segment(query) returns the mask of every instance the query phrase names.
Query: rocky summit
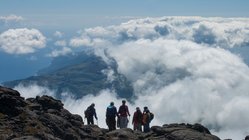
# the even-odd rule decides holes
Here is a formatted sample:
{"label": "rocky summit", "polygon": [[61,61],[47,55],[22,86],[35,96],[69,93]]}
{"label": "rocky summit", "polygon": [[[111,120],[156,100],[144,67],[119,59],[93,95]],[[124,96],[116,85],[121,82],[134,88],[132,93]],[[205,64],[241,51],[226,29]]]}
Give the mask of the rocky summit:
{"label": "rocky summit", "polygon": [[67,110],[63,108],[63,103],[59,100],[57,100],[49,96],[44,96],[33,98],[23,99],[25,98],[21,97],[19,92],[5,87],[0,87],[0,140],[71,140],[91,139],[102,140],[111,140],[115,139],[134,140],[152,139],[175,140],[220,140],[217,136],[212,135],[208,129],[203,126],[199,124],[172,124],[160,126],[152,126],[150,133],[144,133],[132,130],[128,128],[124,129],[118,129],[110,132],[106,129],[100,128],[95,125],[84,125],[81,115],[72,114]]}

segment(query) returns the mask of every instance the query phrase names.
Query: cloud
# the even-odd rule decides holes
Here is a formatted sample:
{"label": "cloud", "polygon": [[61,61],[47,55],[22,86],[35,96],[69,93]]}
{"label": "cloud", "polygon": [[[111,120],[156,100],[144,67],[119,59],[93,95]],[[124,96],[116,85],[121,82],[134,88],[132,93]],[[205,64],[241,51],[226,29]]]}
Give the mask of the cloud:
{"label": "cloud", "polygon": [[63,47],[62,49],[57,49],[53,51],[49,54],[47,55],[50,57],[56,57],[66,55],[73,52],[72,51],[71,49],[67,47]]}
{"label": "cloud", "polygon": [[21,16],[14,15],[10,15],[8,16],[0,16],[0,22],[6,23],[7,24],[13,22],[19,22],[24,20],[25,19]]}
{"label": "cloud", "polygon": [[92,42],[96,39],[116,45],[124,43],[128,41],[132,41],[142,39],[148,39],[153,40],[159,38],[159,37],[167,39],[180,40],[187,40],[195,42],[199,44],[209,45],[213,47],[217,47],[229,48],[241,46],[248,46],[249,42],[249,18],[214,18],[192,17],[164,17],[160,18],[151,18],[131,20],[125,23],[118,25],[111,26],[105,27],[101,27],[89,28],[84,30],[79,37],[74,37],[71,41],[71,46],[94,46],[99,45]]}
{"label": "cloud", "polygon": [[20,28],[18,29],[10,29],[0,34],[0,49],[5,52],[11,54],[24,54],[33,53],[38,49],[44,48],[46,45],[46,38],[39,30],[35,29]]}
{"label": "cloud", "polygon": [[55,37],[62,38],[64,35],[64,33],[59,31],[56,31],[54,34]]}
{"label": "cloud", "polygon": [[55,42],[54,45],[57,46],[66,47],[67,46],[67,42],[64,40],[59,40]]}
{"label": "cloud", "polygon": [[[240,57],[230,52],[230,48],[249,46],[249,18],[220,18],[184,17],[163,17],[161,18],[150,18],[131,20],[123,24],[104,27],[89,28],[82,31],[80,36],[72,38],[70,44],[77,47],[84,46],[92,46],[95,50],[95,54],[102,57],[107,64],[114,60],[117,62],[118,72],[122,74],[131,82],[134,89],[134,93],[138,96],[133,107],[147,105],[158,116],[153,123],[157,124],[181,122],[194,123],[198,122],[207,126],[217,132],[223,134],[232,130],[243,132],[235,135],[230,134],[233,139],[244,138],[240,135],[249,129],[249,123],[247,118],[249,110],[246,108],[249,104],[248,83],[249,85],[249,68]],[[95,43],[96,40],[101,40],[100,43]]]}
{"label": "cloud", "polygon": [[32,98],[30,97],[35,98],[37,96],[48,95],[54,97],[55,97],[55,92],[49,89],[49,88],[38,86],[37,84],[33,83],[34,84],[26,85],[26,86],[22,84],[17,85],[19,86],[14,87],[15,90],[19,91],[22,97],[27,98]]}
{"label": "cloud", "polygon": [[[230,52],[229,48],[243,47],[248,46],[249,30],[248,18],[213,18],[191,17],[163,17],[161,18],[151,18],[132,20],[122,24],[113,26],[89,28],[82,31],[80,35],[71,39],[69,44],[74,47],[89,46],[93,47],[96,55],[102,57],[104,61],[108,64],[114,60],[117,64],[117,71],[126,77],[131,83],[134,89],[134,94],[138,97],[134,99],[134,104],[128,104],[131,112],[135,111],[135,107],[140,107],[147,106],[156,115],[151,125],[161,125],[167,123],[202,123],[218,135],[224,136],[230,132],[236,132],[236,134],[230,134],[229,138],[238,139],[242,139],[249,129],[248,111],[249,99],[249,68],[240,57]],[[118,107],[122,99],[117,99],[115,92],[104,88],[97,96],[87,96],[80,99],[75,99],[68,93],[62,98],[66,108],[75,113],[83,115],[84,109],[94,101],[99,118],[99,126],[106,127],[104,119],[106,106],[113,100]],[[106,73],[110,82],[114,77],[110,68]]]}

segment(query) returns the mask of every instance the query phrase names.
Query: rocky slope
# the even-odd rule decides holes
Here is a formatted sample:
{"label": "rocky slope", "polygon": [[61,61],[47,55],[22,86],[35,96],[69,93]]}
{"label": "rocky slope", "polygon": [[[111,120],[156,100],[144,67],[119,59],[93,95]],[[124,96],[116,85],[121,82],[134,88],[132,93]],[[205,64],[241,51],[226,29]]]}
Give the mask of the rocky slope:
{"label": "rocky slope", "polygon": [[199,124],[174,124],[159,126],[153,126],[150,133],[143,133],[131,130],[130,128],[124,129],[120,129],[110,132],[106,129],[102,129],[95,125],[84,125],[83,121],[81,116],[72,114],[67,110],[63,108],[63,103],[60,101],[48,96],[44,96],[40,97],[24,99],[24,98],[20,96],[19,92],[11,89],[0,86],[0,140],[11,140],[9,139],[18,140],[28,139],[33,140],[61,140],[59,139],[68,140],[91,139],[107,140],[110,139],[147,139],[182,140],[219,140],[219,138],[211,134],[208,129],[203,126]]}
{"label": "rocky slope", "polygon": [[[5,82],[4,81],[3,85],[12,88],[20,84],[27,86],[34,84],[41,86],[47,87],[50,89],[55,91],[57,98],[61,98],[61,93],[66,92],[70,93],[77,98],[81,98],[86,95],[95,95],[99,93],[102,89],[108,89],[116,91],[118,97],[130,99],[133,95],[133,88],[129,82],[124,75],[118,73],[117,69],[117,65],[115,61],[110,64],[106,64],[103,60],[92,53],[84,51],[74,55],[62,56],[54,58],[50,66],[38,72],[38,75],[29,77],[24,79],[17,80]],[[111,74],[111,79],[107,76]]]}

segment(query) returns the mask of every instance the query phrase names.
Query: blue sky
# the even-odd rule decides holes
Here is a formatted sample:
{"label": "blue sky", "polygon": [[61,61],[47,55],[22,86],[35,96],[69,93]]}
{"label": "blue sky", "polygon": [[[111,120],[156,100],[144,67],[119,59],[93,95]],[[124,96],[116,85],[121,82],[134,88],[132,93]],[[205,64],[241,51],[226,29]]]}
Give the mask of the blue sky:
{"label": "blue sky", "polygon": [[[0,0],[0,34],[10,29],[25,28],[31,29],[32,28],[38,29],[47,39],[46,45],[51,51],[54,43],[51,40],[55,31],[60,31],[64,33],[62,40],[69,41],[70,38],[77,35],[77,31],[90,27],[101,26],[105,26],[119,24],[133,18],[157,17],[166,16],[190,16],[219,17],[249,17],[249,0],[121,0],[53,0]],[[43,50],[29,55],[7,54],[0,50],[0,63],[2,68],[0,70],[0,83],[7,80],[12,80],[26,77],[35,74],[40,69],[48,65],[51,60],[51,58],[44,56],[44,52],[48,52],[48,50]],[[1,25],[1,19],[10,15],[14,15],[22,17],[24,19],[19,23],[10,24],[10,23]]]}
{"label": "blue sky", "polygon": [[17,0],[1,0],[0,3],[1,14],[7,14],[14,13],[24,15],[43,15],[47,16],[52,15],[67,15],[100,16],[161,16],[165,15],[167,16],[176,15],[180,16],[185,15],[216,16],[248,16],[249,12],[248,8],[249,2],[248,0],[184,0],[121,0],[74,0],[72,1],[66,0]]}
{"label": "blue sky", "polygon": [[145,17],[168,16],[211,16],[234,17],[249,17],[249,0],[121,0],[72,0],[74,1],[66,0],[0,0],[0,14],[3,15],[16,14],[33,21],[34,22],[39,22],[45,29],[45,25],[49,23],[51,28],[57,26],[71,27],[94,26],[100,24],[106,25],[110,24],[110,19],[106,17],[116,17],[116,19],[111,22],[121,21],[117,19],[118,17],[124,16]]}

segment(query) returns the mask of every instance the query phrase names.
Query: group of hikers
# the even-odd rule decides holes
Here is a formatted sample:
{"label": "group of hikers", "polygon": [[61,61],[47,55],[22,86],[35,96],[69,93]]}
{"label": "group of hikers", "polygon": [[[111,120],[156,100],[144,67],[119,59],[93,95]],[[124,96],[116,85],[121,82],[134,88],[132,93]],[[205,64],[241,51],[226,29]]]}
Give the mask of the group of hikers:
{"label": "group of hikers", "polygon": [[[119,108],[117,111],[117,109],[114,105],[114,102],[111,102],[109,106],[107,107],[106,112],[106,123],[109,129],[109,131],[115,130],[116,128],[116,126],[120,128],[127,128],[129,122],[128,115],[130,119],[130,115],[131,116],[127,105],[125,100],[122,100],[122,104]],[[150,123],[154,117],[154,114],[149,111],[148,107],[145,106],[143,112],[141,111],[139,107],[136,107],[136,111],[134,112],[132,120],[133,128],[133,129],[138,131],[142,131],[142,125],[143,127],[143,132],[149,132],[150,130]],[[94,124],[94,116],[97,121],[98,119],[95,108],[95,104],[93,102],[85,111],[84,113],[87,120],[87,124]],[[117,117],[117,122],[116,120]]]}

